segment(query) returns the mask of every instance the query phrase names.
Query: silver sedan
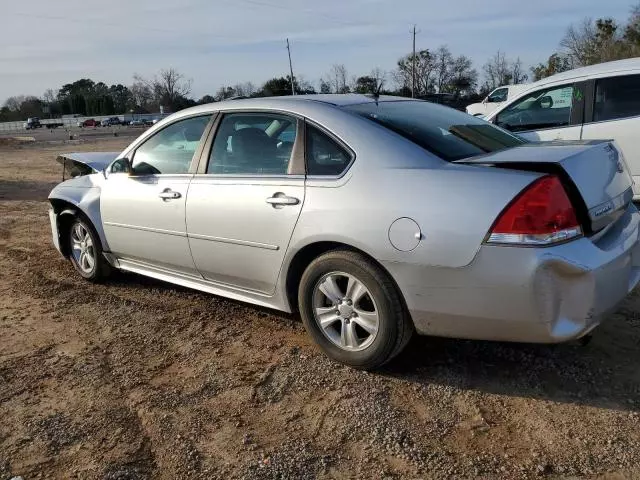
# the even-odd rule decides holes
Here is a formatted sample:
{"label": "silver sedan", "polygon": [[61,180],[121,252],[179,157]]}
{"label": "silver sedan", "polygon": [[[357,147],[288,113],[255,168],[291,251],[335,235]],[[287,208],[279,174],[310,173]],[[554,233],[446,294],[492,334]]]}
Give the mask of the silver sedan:
{"label": "silver sedan", "polygon": [[54,245],[86,280],[101,281],[114,267],[206,292],[288,312],[299,311],[307,331],[329,357],[357,368],[374,369],[399,354],[414,333],[465,338],[533,342],[561,342],[587,335],[627,296],[640,279],[639,214],[632,202],[632,180],[617,146],[607,141],[531,144],[487,122],[442,106],[400,98],[353,95],[322,95],[228,101],[191,108],[170,116],[151,127],[122,152],[62,155],[58,158],[69,178],[50,193],[50,216]]}

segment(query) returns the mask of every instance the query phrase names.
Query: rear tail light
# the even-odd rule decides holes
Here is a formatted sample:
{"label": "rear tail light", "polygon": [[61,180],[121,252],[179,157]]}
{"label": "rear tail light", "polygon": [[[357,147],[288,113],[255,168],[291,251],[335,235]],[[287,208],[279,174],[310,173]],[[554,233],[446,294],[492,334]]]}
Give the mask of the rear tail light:
{"label": "rear tail light", "polygon": [[566,241],[583,235],[582,229],[577,220],[575,211],[567,194],[558,177],[553,175],[547,175],[538,179],[527,187],[504,209],[495,222],[487,238],[487,243],[519,245],[544,246]]}

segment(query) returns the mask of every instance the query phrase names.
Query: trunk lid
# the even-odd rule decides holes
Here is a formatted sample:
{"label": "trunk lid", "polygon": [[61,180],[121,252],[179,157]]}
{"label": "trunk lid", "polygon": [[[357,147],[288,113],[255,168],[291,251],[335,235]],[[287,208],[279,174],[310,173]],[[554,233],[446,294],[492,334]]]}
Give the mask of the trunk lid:
{"label": "trunk lid", "polygon": [[595,232],[614,222],[621,215],[632,200],[633,194],[632,187],[633,181],[622,155],[611,141],[592,140],[594,141],[559,141],[539,143],[531,143],[485,155],[457,161],[453,163],[473,164],[538,172],[560,175],[566,189],[588,230]]}

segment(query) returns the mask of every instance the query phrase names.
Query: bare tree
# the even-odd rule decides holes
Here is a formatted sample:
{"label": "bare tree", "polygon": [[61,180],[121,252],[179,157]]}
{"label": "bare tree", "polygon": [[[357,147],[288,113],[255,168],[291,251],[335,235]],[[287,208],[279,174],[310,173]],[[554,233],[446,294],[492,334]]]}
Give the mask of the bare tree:
{"label": "bare tree", "polygon": [[511,69],[512,83],[515,84],[520,84],[526,82],[529,76],[525,72],[521,59],[518,57],[515,62],[511,65]]}
{"label": "bare tree", "polygon": [[248,81],[248,82],[239,83],[233,86],[233,88],[235,91],[235,95],[240,96],[249,97],[253,95],[257,92],[257,88],[252,82]]}
{"label": "bare tree", "polygon": [[20,110],[21,106],[25,101],[26,99],[25,95],[20,95],[16,96],[8,97],[3,106],[5,107],[12,111],[16,112]]}
{"label": "bare tree", "polygon": [[[434,91],[435,58],[430,51],[425,49],[417,52],[415,61],[416,65],[416,70],[415,74],[416,80],[416,95],[422,95]],[[413,55],[409,54],[398,60],[397,69],[393,74],[396,83],[402,88],[408,89],[411,85],[413,62]]]}
{"label": "bare tree", "polygon": [[341,64],[334,64],[331,69],[326,80],[323,80],[331,86],[333,93],[349,93],[348,78],[348,73],[345,65]]}
{"label": "bare tree", "polygon": [[451,68],[453,61],[453,57],[447,46],[443,45],[438,48],[434,53],[435,87],[438,93],[443,93],[447,88],[450,83],[451,75]]}
{"label": "bare tree", "polygon": [[54,90],[50,88],[45,91],[42,97],[43,101],[48,104],[50,104],[56,101],[57,97],[57,92]]}
{"label": "bare tree", "polygon": [[153,98],[153,93],[150,87],[146,84],[140,81],[135,81],[129,88],[131,93],[134,104],[140,107],[144,107],[149,104]]}
{"label": "bare tree", "polygon": [[147,79],[139,75],[134,75],[134,79],[138,82],[148,87],[155,97],[154,100],[161,104],[165,103],[170,107],[176,105],[180,100],[185,98],[190,94],[192,81],[191,79],[186,79],[183,75],[173,68],[161,69],[158,74],[151,79]]}
{"label": "bare tree", "polygon": [[504,52],[499,51],[483,65],[483,69],[489,88],[493,89],[502,85],[509,84],[512,79],[510,62],[506,58]]}

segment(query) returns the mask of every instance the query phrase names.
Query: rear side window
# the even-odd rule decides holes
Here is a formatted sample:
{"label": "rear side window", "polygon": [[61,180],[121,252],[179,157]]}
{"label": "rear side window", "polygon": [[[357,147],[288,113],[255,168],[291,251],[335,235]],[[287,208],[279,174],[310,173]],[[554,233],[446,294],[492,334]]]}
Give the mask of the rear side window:
{"label": "rear side window", "polygon": [[345,171],[351,160],[351,156],[348,151],[341,146],[335,141],[318,129],[307,124],[306,135],[306,152],[307,174],[315,176],[339,176]]}
{"label": "rear side window", "polygon": [[284,175],[289,174],[292,152],[296,136],[296,122],[294,118],[278,114],[231,113],[225,115],[219,127],[213,144],[207,169],[207,174],[258,175]]}
{"label": "rear side window", "polygon": [[614,77],[596,81],[596,89],[593,121],[603,121],[636,116],[640,115],[640,75]]}

